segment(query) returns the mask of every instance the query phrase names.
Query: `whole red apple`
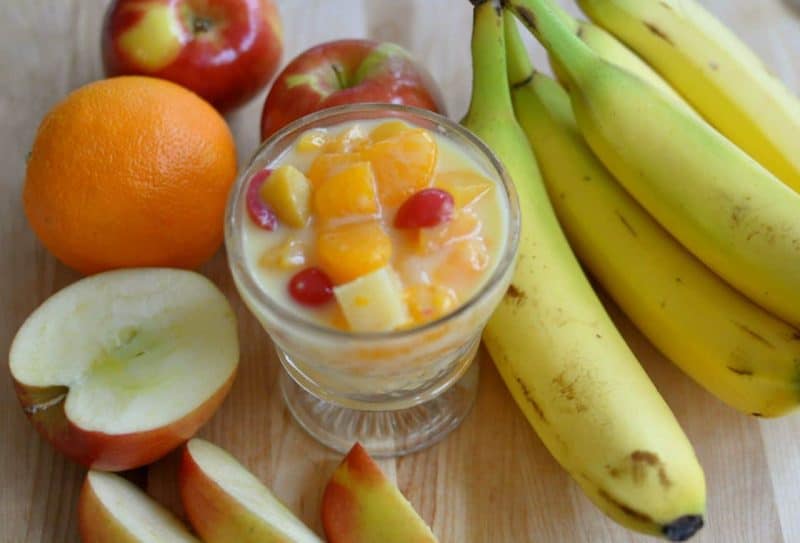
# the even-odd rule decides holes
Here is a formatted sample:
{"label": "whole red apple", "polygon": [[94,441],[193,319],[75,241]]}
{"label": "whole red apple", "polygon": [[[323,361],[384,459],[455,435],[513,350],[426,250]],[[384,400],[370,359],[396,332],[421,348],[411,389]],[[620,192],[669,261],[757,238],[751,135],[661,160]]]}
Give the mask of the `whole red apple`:
{"label": "whole red apple", "polygon": [[439,90],[427,71],[414,61],[409,53],[399,45],[387,42],[381,43],[368,40],[338,40],[318,45],[302,53],[286,66],[276,79],[266,99],[262,113],[261,138],[265,139],[284,125],[306,114],[337,105],[368,102],[379,102],[409,105],[443,113],[443,104]]}
{"label": "whole red apple", "polygon": [[164,78],[189,88],[223,112],[243,104],[260,91],[275,73],[279,64],[283,46],[282,25],[273,0],[114,0],[107,9],[102,34],[103,63],[107,76],[135,74]]}

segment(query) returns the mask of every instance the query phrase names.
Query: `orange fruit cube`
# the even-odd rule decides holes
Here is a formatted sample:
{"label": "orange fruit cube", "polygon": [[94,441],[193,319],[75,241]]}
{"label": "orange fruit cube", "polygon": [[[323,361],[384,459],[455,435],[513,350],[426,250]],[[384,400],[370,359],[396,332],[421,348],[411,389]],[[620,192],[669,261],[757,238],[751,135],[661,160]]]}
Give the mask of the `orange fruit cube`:
{"label": "orange fruit cube", "polygon": [[480,230],[482,225],[480,220],[475,212],[469,209],[461,209],[456,211],[450,220],[432,228],[419,229],[419,247],[422,253],[436,252],[448,245],[458,241],[476,236]]}
{"label": "orange fruit cube", "polygon": [[336,218],[353,217],[359,217],[363,218],[376,217],[379,213],[379,208],[372,168],[369,162],[358,162],[330,176],[317,187],[314,194],[314,210],[318,217],[324,221]]}
{"label": "orange fruit cube", "polygon": [[453,197],[456,210],[460,209],[468,206],[476,202],[490,191],[494,187],[494,183],[490,180],[476,172],[463,170],[456,170],[437,174],[433,182],[433,186],[449,192]]}
{"label": "orange fruit cube", "polygon": [[264,183],[260,189],[260,194],[263,201],[269,205],[281,221],[292,227],[299,228],[305,225],[309,215],[311,188],[308,180],[305,175],[292,165],[285,165],[276,169]]}
{"label": "orange fruit cube", "polygon": [[329,275],[336,284],[346,283],[380,268],[388,264],[392,255],[392,241],[377,220],[364,222],[343,224],[334,228],[324,230],[319,233],[317,239],[317,255],[320,267]]}
{"label": "orange fruit cube", "polygon": [[416,325],[434,320],[441,317],[454,310],[457,306],[458,301],[456,293],[452,289],[442,285],[436,284],[415,284],[410,286],[406,289],[405,294],[409,312]]}
{"label": "orange fruit cube", "polygon": [[337,153],[347,153],[363,149],[369,142],[369,141],[363,129],[360,125],[354,125],[346,129],[336,136],[328,140],[323,147],[323,151]]}
{"label": "orange fruit cube", "polygon": [[430,186],[438,152],[436,143],[431,135],[423,129],[412,129],[373,144],[365,150],[366,157],[372,164],[376,178],[380,202],[385,206],[393,207],[398,206],[410,196],[422,189]]}
{"label": "orange fruit cube", "polygon": [[356,163],[364,161],[365,157],[359,153],[322,153],[315,158],[311,164],[307,173],[307,176],[314,187],[318,187],[329,177]]}
{"label": "orange fruit cube", "polygon": [[400,120],[390,120],[392,121],[387,121],[377,126],[370,132],[369,137],[370,141],[374,143],[380,141],[396,136],[413,128],[406,123]]}

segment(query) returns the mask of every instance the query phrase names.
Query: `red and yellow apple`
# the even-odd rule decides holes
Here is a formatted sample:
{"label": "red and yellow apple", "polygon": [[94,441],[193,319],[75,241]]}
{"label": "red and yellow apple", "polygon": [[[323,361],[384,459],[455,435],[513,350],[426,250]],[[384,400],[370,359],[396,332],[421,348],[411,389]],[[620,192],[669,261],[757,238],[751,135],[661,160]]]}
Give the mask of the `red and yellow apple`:
{"label": "red and yellow apple", "polygon": [[223,112],[243,104],[252,98],[267,84],[278,68],[283,46],[282,25],[273,0],[114,0],[107,10],[102,33],[103,68],[108,76],[136,74],[164,78],[189,88]]}
{"label": "red and yellow apple", "polygon": [[127,480],[117,475],[96,471],[88,471],[78,502],[78,524],[82,543],[150,543],[157,541],[176,543],[200,543],[175,516]]}
{"label": "red and yellow apple", "polygon": [[251,473],[224,450],[204,440],[192,439],[187,443],[183,453],[179,476],[179,488],[184,509],[193,528],[206,543],[321,543],[320,539],[298,519]]}
{"label": "red and yellow apple", "polygon": [[208,420],[222,402],[234,380],[239,354],[235,315],[223,294],[209,280],[194,272],[169,269],[144,268],[108,272],[85,278],[51,296],[27,319],[16,335],[10,350],[10,370],[21,405],[38,431],[65,455],[91,468],[113,471],[134,468],[156,460],[187,440]]}
{"label": "red and yellow apple", "polygon": [[437,541],[430,529],[394,484],[389,480],[358,442],[349,452],[334,473],[324,492],[321,510],[324,530],[329,543],[433,543]]}
{"label": "red and yellow apple", "polygon": [[261,128],[262,140],[293,120],[315,111],[338,105],[369,102],[391,103],[419,107],[443,113],[443,103],[439,89],[427,71],[412,59],[411,55],[399,45],[387,42],[381,43],[368,40],[338,40],[318,45],[304,52],[291,61],[277,77],[266,99],[262,113]]}

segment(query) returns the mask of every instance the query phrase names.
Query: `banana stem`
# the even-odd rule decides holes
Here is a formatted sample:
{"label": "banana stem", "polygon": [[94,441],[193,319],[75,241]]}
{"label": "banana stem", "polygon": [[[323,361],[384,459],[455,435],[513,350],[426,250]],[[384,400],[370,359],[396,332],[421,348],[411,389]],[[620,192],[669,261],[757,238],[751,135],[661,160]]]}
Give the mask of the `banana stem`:
{"label": "banana stem", "polygon": [[597,55],[575,34],[574,29],[579,25],[572,17],[559,6],[549,0],[505,0],[505,4],[535,36],[542,44],[558,61],[563,67],[569,79],[575,82],[579,81],[586,65],[598,59]]}
{"label": "banana stem", "polygon": [[[473,32],[471,44],[473,71],[472,94],[467,117],[474,122],[480,119],[488,120],[492,118],[507,116],[513,117],[513,110],[507,76],[503,16],[503,11],[499,0],[487,0],[481,3],[476,3],[474,10]],[[486,46],[493,42],[500,42],[498,47]]]}
{"label": "banana stem", "polygon": [[525,84],[532,79],[534,73],[534,69],[529,57],[528,53],[517,26],[517,22],[511,12],[506,10],[504,14],[505,42],[506,47],[508,79],[512,89]]}

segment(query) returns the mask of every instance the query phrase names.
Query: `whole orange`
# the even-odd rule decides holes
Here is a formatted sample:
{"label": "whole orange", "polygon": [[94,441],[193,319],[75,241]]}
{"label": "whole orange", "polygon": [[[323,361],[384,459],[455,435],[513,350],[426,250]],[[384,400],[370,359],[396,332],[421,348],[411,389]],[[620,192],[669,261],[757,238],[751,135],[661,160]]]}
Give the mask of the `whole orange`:
{"label": "whole orange", "polygon": [[227,193],[236,176],[236,154],[233,138],[225,121],[207,102],[177,84],[153,78],[133,76],[112,78],[88,84],[70,94],[46,115],[38,130],[28,162],[23,196],[26,215],[39,240],[62,262],[86,275],[114,268],[154,266],[195,268],[211,257],[222,242],[224,214]]}

